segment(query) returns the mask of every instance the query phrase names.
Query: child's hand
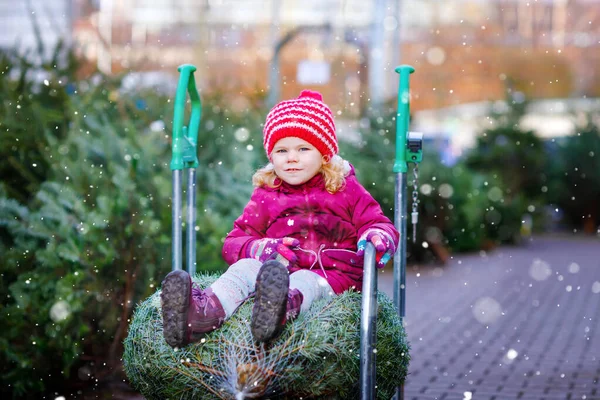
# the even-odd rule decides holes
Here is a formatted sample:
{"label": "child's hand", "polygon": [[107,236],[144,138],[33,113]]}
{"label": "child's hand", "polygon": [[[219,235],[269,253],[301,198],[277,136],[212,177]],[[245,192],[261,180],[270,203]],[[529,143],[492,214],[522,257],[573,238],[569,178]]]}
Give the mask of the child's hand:
{"label": "child's hand", "polygon": [[289,237],[286,237],[278,239],[270,238],[259,239],[252,242],[248,249],[248,257],[264,262],[270,259],[275,259],[285,265],[286,267],[297,262],[297,257],[291,249],[291,248],[299,246],[299,240]]}
{"label": "child's hand", "polygon": [[362,234],[357,243],[358,248],[357,255],[359,256],[363,256],[366,248],[367,242],[371,242],[374,246],[376,251],[376,260],[378,268],[383,268],[386,264],[393,256],[395,254],[396,248],[393,240],[388,233],[380,229],[369,229]]}

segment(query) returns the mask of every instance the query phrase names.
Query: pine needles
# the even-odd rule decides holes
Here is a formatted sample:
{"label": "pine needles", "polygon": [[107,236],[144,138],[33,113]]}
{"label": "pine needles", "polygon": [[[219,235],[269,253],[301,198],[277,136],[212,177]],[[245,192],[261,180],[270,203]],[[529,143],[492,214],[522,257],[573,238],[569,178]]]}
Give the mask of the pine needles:
{"label": "pine needles", "polygon": [[[356,398],[358,393],[360,336],[360,318],[361,296],[355,292],[347,292],[328,303],[324,301],[315,303],[308,312],[302,314],[288,326],[278,340],[267,347],[254,343],[249,328],[252,305],[250,300],[237,310],[236,314],[220,329],[208,335],[200,342],[178,349],[171,349],[163,339],[159,291],[138,306],[131,323],[123,358],[126,372],[133,386],[149,399],[205,399],[304,398],[334,398],[347,399]],[[395,389],[406,377],[409,360],[409,349],[404,331],[391,301],[383,294],[378,294],[379,309],[377,327],[377,384],[378,398],[387,399],[392,397]],[[198,275],[195,279],[203,288],[216,279],[215,275]]]}

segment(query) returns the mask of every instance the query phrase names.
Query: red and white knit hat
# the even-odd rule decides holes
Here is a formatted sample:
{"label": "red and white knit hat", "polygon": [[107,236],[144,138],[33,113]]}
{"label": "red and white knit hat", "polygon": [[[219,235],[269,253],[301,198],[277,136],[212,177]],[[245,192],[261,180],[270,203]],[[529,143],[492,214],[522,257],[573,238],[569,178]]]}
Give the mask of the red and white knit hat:
{"label": "red and white knit hat", "polygon": [[338,153],[338,148],[335,125],[332,111],[323,101],[321,94],[315,91],[303,90],[297,99],[283,101],[274,106],[268,114],[263,131],[263,144],[268,157],[278,140],[287,137],[297,137],[306,141],[318,149],[321,154],[329,159]]}

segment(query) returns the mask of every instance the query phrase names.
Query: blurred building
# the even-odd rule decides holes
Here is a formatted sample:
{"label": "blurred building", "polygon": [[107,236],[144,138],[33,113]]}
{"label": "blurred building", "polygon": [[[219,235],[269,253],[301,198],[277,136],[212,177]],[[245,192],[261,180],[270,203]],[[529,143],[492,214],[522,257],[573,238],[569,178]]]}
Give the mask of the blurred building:
{"label": "blurred building", "polygon": [[49,56],[56,45],[61,40],[69,42],[72,36],[72,0],[24,0],[22,1],[0,1],[0,48],[13,48],[23,53],[27,52],[34,53],[41,45],[44,56]]}
{"label": "blurred building", "polygon": [[[248,94],[266,94],[271,87],[279,87],[279,98],[293,97],[304,87],[320,90],[341,117],[353,118],[364,113],[377,97],[394,102],[398,76],[392,69],[400,63],[412,64],[417,70],[411,81],[412,111],[433,110],[504,98],[506,86],[523,93],[528,98],[600,97],[600,22],[600,0],[307,0],[28,0],[9,6],[7,1],[0,3],[0,44],[6,46],[16,37],[25,39],[32,31],[27,3],[39,10],[34,14],[45,21],[43,38],[50,41],[58,35],[74,38],[79,50],[89,61],[89,73],[97,68],[108,73],[153,71],[152,79],[162,79],[159,70],[175,76],[178,64],[191,63],[198,67],[197,79],[201,90],[222,90],[244,100]],[[232,101],[233,105],[244,108],[244,101]],[[280,63],[273,63],[275,53]]]}

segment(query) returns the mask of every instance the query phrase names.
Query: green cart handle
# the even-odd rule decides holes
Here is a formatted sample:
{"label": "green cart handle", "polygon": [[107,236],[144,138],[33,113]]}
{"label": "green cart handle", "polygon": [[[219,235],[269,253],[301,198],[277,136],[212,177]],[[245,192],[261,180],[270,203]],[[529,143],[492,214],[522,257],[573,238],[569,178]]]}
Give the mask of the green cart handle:
{"label": "green cart handle", "polygon": [[[184,64],[178,67],[180,74],[175,100],[174,109],[172,146],[172,157],[170,165],[170,170],[181,170],[185,168],[197,168],[199,164],[197,154],[197,143],[198,133],[201,116],[201,104],[200,97],[196,88],[196,82],[193,74],[196,70],[195,66],[188,64]],[[189,123],[186,127],[184,124],[184,118],[186,98],[186,92],[188,93],[191,101],[191,113]]]}
{"label": "green cart handle", "polygon": [[[407,173],[408,169],[407,160],[407,137],[410,117],[410,103],[409,76],[416,70],[411,66],[405,64],[395,68],[395,72],[400,73],[399,81],[398,102],[396,120],[396,156],[393,168],[393,173]],[[412,161],[412,157],[409,157],[408,159]]]}

